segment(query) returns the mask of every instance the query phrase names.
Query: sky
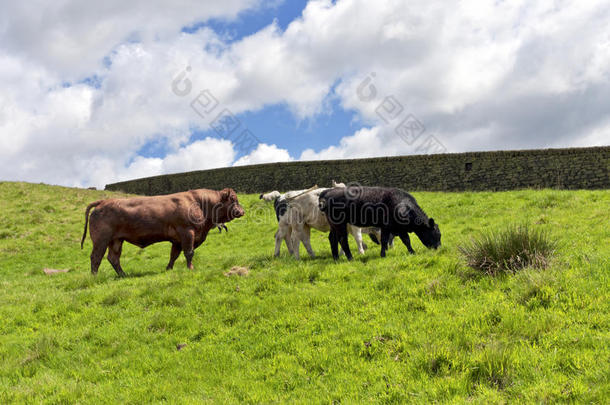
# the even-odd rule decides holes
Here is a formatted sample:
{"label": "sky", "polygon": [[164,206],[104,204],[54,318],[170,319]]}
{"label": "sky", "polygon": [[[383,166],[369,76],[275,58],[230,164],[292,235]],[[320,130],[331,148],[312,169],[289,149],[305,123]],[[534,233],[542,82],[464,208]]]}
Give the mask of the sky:
{"label": "sky", "polygon": [[610,2],[606,1],[498,1],[292,0],[184,0],[177,2],[130,0],[95,2],[34,0],[25,2],[0,1],[0,180],[40,182],[70,186],[103,188],[107,183],[168,173],[270,162],[493,150],[610,145]]}

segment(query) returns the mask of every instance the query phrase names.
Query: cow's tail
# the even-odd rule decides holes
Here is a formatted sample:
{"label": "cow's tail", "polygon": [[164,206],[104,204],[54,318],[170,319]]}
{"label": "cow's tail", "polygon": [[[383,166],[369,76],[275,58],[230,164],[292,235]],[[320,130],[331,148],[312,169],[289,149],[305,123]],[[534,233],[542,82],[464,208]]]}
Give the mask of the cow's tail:
{"label": "cow's tail", "polygon": [[273,201],[281,196],[281,193],[278,191],[273,191],[265,194],[261,194],[259,198],[269,202],[269,201]]}
{"label": "cow's tail", "polygon": [[98,200],[88,205],[86,209],[85,216],[85,222],[84,231],[81,242],[81,249],[83,249],[84,243],[86,236],[88,226],[89,214],[91,209],[98,206],[103,200]]}

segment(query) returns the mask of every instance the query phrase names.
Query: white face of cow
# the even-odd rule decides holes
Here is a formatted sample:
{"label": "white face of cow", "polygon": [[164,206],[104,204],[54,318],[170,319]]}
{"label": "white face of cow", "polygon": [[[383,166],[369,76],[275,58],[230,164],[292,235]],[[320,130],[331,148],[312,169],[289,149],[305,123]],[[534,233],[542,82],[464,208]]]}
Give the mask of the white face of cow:
{"label": "white face of cow", "polygon": [[318,202],[318,206],[320,210],[320,211],[325,212],[325,211],[327,207],[327,202],[325,198],[320,198]]}

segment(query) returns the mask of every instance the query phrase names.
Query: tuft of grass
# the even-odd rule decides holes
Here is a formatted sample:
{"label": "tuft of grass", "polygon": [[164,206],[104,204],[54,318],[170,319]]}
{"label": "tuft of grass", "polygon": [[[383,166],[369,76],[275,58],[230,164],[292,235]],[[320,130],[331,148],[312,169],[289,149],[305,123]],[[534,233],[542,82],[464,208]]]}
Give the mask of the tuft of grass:
{"label": "tuft of grass", "polygon": [[47,359],[51,354],[58,346],[57,341],[52,336],[44,335],[39,338],[26,354],[25,358],[21,361],[21,365],[23,366],[36,361],[43,360]]}
{"label": "tuft of grass", "polygon": [[481,384],[485,384],[493,388],[501,390],[510,385],[512,379],[511,374],[513,366],[512,353],[501,345],[493,344],[484,349],[479,357],[474,362],[469,374],[469,379],[472,384],[476,385]]}
{"label": "tuft of grass", "polygon": [[490,275],[494,275],[502,273],[514,273],[519,270],[527,267],[540,268],[546,268],[556,251],[557,244],[543,228],[532,228],[525,224],[511,225],[501,231],[485,231],[459,247],[461,253],[470,267]]}

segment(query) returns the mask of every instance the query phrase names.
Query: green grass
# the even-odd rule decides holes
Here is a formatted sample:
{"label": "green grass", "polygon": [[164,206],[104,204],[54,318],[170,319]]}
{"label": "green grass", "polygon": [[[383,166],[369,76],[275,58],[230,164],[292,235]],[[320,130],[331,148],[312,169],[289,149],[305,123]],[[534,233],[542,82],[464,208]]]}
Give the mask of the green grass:
{"label": "green grass", "polygon": [[[0,403],[17,402],[89,403],[212,402],[391,403],[414,402],[564,402],[607,403],[610,396],[610,262],[609,191],[574,191],[534,190],[494,193],[414,193],[420,204],[441,226],[443,247],[436,251],[426,250],[416,237],[412,237],[416,255],[410,256],[400,242],[381,260],[378,246],[371,243],[366,255],[333,263],[325,234],[313,231],[312,244],[319,258],[294,261],[285,253],[277,260],[272,257],[276,225],[272,209],[253,195],[240,195],[247,217],[228,223],[229,233],[213,231],[195,254],[195,271],[187,270],[182,256],[172,271],[165,271],[171,245],[165,242],[142,250],[126,244],[121,262],[129,277],[120,280],[105,259],[96,278],[89,275],[90,240],[79,250],[86,204],[113,193],[18,183],[0,183]],[[482,231],[503,229],[510,223],[525,223],[559,241],[556,256],[545,270],[526,268],[515,274],[490,277],[467,266],[457,247]],[[249,277],[223,276],[233,266],[249,267]],[[43,275],[43,267],[71,270],[66,274]]]}
{"label": "green grass", "polygon": [[499,230],[486,230],[458,247],[467,264],[473,269],[477,269],[488,275],[495,275],[499,273],[512,273],[528,267],[544,269],[548,266],[556,251],[557,247],[556,241],[550,238],[548,230],[538,227],[533,228],[526,224],[515,225],[511,224]]}

